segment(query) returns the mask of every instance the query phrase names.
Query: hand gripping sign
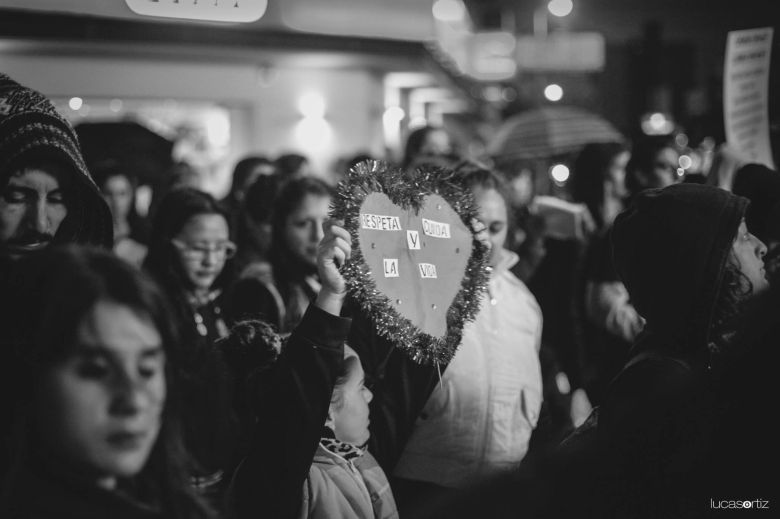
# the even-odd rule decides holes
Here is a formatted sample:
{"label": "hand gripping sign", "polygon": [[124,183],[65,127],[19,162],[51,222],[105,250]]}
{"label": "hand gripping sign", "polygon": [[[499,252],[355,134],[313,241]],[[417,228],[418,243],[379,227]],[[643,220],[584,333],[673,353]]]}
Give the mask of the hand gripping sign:
{"label": "hand gripping sign", "polygon": [[470,191],[453,182],[447,171],[437,168],[420,169],[413,173],[406,173],[377,161],[365,161],[355,166],[338,186],[333,212],[334,217],[342,219],[353,240],[353,256],[342,269],[351,295],[373,319],[379,333],[417,362],[423,364],[446,364],[451,360],[460,342],[465,322],[474,318],[487,283],[487,247],[475,238],[470,223],[477,218],[477,209]]}

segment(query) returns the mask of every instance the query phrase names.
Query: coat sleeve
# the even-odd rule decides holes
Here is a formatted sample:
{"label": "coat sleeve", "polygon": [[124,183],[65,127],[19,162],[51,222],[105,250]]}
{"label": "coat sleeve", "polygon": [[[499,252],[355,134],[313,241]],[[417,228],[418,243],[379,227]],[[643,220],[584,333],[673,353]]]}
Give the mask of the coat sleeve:
{"label": "coat sleeve", "polygon": [[350,319],[333,316],[311,304],[303,319],[292,334],[263,386],[263,394],[254,395],[254,408],[258,421],[246,456],[236,471],[229,490],[228,503],[231,517],[257,519],[263,517],[287,518],[296,517],[300,510],[303,486],[313,459],[327,415],[334,383],[343,359],[343,345],[350,327]]}
{"label": "coat sleeve", "polygon": [[[378,335],[372,319],[352,304],[353,318],[353,325],[350,333],[349,344],[359,355],[366,375],[366,382],[373,395],[370,405],[370,433],[369,450],[387,474],[391,474],[412,432],[416,419],[439,381],[439,373],[436,367],[417,364],[383,337]],[[440,366],[443,375],[445,366]]]}

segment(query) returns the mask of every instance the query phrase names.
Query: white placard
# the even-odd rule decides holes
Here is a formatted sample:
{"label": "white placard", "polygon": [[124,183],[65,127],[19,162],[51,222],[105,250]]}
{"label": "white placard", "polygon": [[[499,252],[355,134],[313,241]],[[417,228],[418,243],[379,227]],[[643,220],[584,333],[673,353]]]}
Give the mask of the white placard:
{"label": "white placard", "polygon": [[437,275],[436,266],[430,263],[419,263],[418,268],[422,279],[436,279]]}
{"label": "white placard", "polygon": [[384,277],[399,277],[398,263],[398,259],[383,258],[383,263]]}
{"label": "white placard", "polygon": [[407,233],[407,242],[409,250],[420,250],[420,242],[419,235],[418,231],[411,230],[407,230],[406,235]]}
{"label": "white placard", "polygon": [[128,7],[134,12],[140,15],[147,16],[187,19],[209,21],[232,22],[253,22],[261,18],[267,9],[267,0],[133,0],[126,0]]}
{"label": "white placard", "polygon": [[385,231],[400,231],[401,230],[400,218],[396,216],[379,215],[367,213],[360,213],[361,228],[366,229]]}
{"label": "white placard", "polygon": [[769,133],[768,102],[768,93],[769,71],[773,31],[771,27],[728,32],[724,79],[724,118],[726,142],[749,162],[761,163],[774,170]]}
{"label": "white placard", "polygon": [[423,232],[428,236],[439,238],[451,238],[450,227],[448,223],[439,222],[422,218]]}

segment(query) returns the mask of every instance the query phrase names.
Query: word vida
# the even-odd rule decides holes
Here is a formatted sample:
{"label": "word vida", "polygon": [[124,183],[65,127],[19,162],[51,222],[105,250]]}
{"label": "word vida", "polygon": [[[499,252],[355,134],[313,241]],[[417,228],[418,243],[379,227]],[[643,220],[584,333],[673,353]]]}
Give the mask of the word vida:
{"label": "word vida", "polygon": [[[383,273],[385,278],[395,277],[399,277],[400,273],[397,258],[383,258]],[[426,279],[437,279],[437,272],[436,265],[429,263],[420,263],[416,265],[421,278]]]}
{"label": "word vida", "polygon": [[710,503],[711,509],[749,509],[753,508],[758,509],[770,509],[769,500],[758,499],[748,500],[715,500],[711,498]]}

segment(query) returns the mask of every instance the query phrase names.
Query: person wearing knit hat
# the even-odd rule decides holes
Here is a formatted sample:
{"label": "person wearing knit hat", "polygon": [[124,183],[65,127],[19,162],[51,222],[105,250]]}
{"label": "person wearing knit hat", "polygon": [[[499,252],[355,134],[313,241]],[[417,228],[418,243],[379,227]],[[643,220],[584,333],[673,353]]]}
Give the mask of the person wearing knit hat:
{"label": "person wearing knit hat", "polygon": [[0,72],[0,252],[11,257],[21,256],[44,248],[51,243],[80,243],[110,248],[113,241],[110,211],[90,176],[84,161],[76,135],[72,127],[56,110],[51,102],[39,92],[23,86]]}
{"label": "person wearing knit hat", "polygon": [[700,510],[710,502],[704,500],[707,455],[713,452],[708,441],[714,428],[713,412],[715,404],[713,388],[717,386],[720,368],[740,352],[733,338],[746,299],[768,287],[763,266],[766,245],[746,230],[745,217],[749,200],[711,185],[680,184],[660,189],[651,189],[638,193],[631,207],[616,217],[612,237],[614,263],[636,309],[647,320],[644,330],[635,342],[626,366],[613,380],[599,409],[598,427],[610,489],[604,505],[618,516],[645,517],[678,517]]}

